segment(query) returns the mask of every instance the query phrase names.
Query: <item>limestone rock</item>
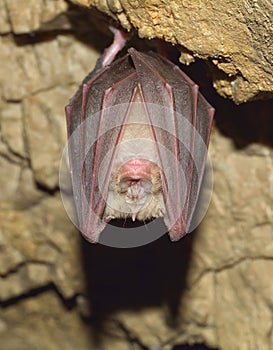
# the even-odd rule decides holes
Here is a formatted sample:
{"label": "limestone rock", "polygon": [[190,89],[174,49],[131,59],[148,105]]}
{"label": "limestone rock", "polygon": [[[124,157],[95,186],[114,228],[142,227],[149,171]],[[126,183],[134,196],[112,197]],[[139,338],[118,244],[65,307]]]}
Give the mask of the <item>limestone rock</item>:
{"label": "limestone rock", "polygon": [[[107,40],[92,24],[85,10],[73,8],[73,17],[62,1],[30,2],[29,7],[22,10],[20,19],[11,13],[21,1],[0,1],[0,14],[6,11],[7,17],[0,16],[1,37],[0,48],[0,111],[0,326],[1,348],[12,350],[56,349],[151,350],[174,350],[182,346],[200,344],[212,349],[231,350],[271,350],[273,346],[272,324],[273,198],[272,101],[258,101],[236,106],[230,101],[222,99],[211,90],[204,89],[206,96],[217,111],[210,146],[210,152],[214,173],[214,190],[209,210],[204,220],[197,230],[177,243],[170,242],[167,236],[149,245],[134,249],[115,249],[84,242],[69,219],[63,207],[58,187],[59,162],[66,139],[64,107],[82,80],[93,67],[100,52],[94,49],[102,48]],[[229,2],[233,10],[218,3],[203,13],[204,3],[184,2],[168,2],[164,9],[153,2],[146,11],[139,1],[121,2],[106,1],[99,6],[119,18],[123,25],[139,27],[144,36],[160,36],[172,42],[183,44],[183,61],[190,62],[195,57],[215,59],[214,65],[225,72],[218,80],[225,89],[236,86],[229,94],[239,101],[254,95],[253,80],[263,78],[265,92],[270,78],[265,68],[269,52],[260,45],[259,25],[267,16],[268,2],[254,2],[243,9],[253,12],[251,21],[243,19],[241,2]],[[46,7],[53,5],[52,15],[31,19],[29,13],[42,4]],[[212,29],[216,28],[217,19],[222,18],[219,32],[224,44],[216,47]],[[231,79],[240,79],[246,85],[246,76],[250,90],[241,91]],[[70,23],[67,32],[59,15],[76,20]],[[45,20],[54,21],[54,27],[61,30],[52,33],[52,27],[45,26]],[[191,73],[199,73],[198,62],[190,65]],[[240,42],[232,40],[234,33],[239,31]],[[206,83],[205,75],[201,74],[199,85]],[[244,30],[245,26],[256,29],[255,33]],[[32,35],[13,36],[15,31]],[[246,47],[249,43],[253,49],[250,56]],[[171,23],[176,33],[166,29]],[[256,55],[259,50],[261,59],[258,65]],[[257,69],[256,78],[251,73],[251,69]],[[186,31],[190,22],[193,32]],[[196,28],[203,25],[202,35]],[[231,80],[225,78],[229,71]],[[258,80],[256,90],[260,89]],[[238,28],[233,21],[238,21]]]}
{"label": "limestone rock", "polygon": [[[78,316],[76,311],[71,311],[68,306],[64,304],[60,297],[51,289],[45,290],[41,294],[34,295],[30,298],[23,299],[20,303],[3,309],[1,313],[0,331],[1,337],[1,345],[3,349],[16,350],[19,348],[22,350],[37,349],[37,347],[42,350],[56,349],[61,348],[66,350],[73,349],[88,349],[90,345],[87,327],[83,327],[82,323]],[[9,331],[9,324],[12,324],[12,337]]]}
{"label": "limestone rock", "polygon": [[4,34],[12,31],[13,33],[17,34],[30,33],[39,29],[46,23],[54,19],[55,17],[64,12],[68,9],[68,4],[63,0],[53,1],[55,0],[49,0],[45,1],[39,0],[34,0],[28,1],[27,5],[23,2],[19,0],[1,0],[0,3],[0,32]]}
{"label": "limestone rock", "polygon": [[273,85],[272,65],[273,61],[273,51],[271,43],[273,36],[273,19],[272,15],[273,7],[271,1],[263,0],[249,2],[241,1],[230,1],[227,5],[226,1],[203,1],[196,2],[184,0],[178,0],[167,2],[163,0],[150,0],[145,2],[138,0],[131,1],[121,0],[74,0],[74,2],[88,7],[95,6],[118,20],[124,28],[129,29],[136,28],[140,37],[162,39],[181,48],[181,62],[188,64],[195,59],[200,58],[209,61],[212,68],[214,86],[220,95],[231,98],[237,103],[245,102],[254,98],[261,98],[267,94],[272,97]]}

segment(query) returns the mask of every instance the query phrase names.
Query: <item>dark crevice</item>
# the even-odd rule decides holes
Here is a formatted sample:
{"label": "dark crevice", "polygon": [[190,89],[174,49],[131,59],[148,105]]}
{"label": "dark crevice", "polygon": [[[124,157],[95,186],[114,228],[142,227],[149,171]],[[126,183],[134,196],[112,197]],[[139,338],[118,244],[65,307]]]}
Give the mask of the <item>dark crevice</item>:
{"label": "dark crevice", "polygon": [[[0,155],[4,158],[5,158],[9,161],[14,164],[21,164],[23,160],[24,161],[28,161],[30,159],[26,156],[24,156],[21,154],[12,149],[8,143],[4,138],[1,138],[2,143],[6,146],[6,148],[9,153],[10,154],[5,154],[1,152]],[[13,156],[14,158],[11,157]],[[13,159],[15,158],[16,160]]]}
{"label": "dark crevice", "polygon": [[135,335],[131,334],[123,324],[119,322],[118,325],[118,326],[125,335],[127,339],[128,343],[133,344],[137,344],[140,349],[145,350],[149,350],[149,348],[144,345]]}
{"label": "dark crevice", "polygon": [[53,187],[55,188],[50,188],[45,185],[38,182],[36,182],[37,189],[48,194],[48,195],[53,196],[58,192],[60,191],[59,186]]}
{"label": "dark crevice", "polygon": [[[14,152],[11,152],[9,148],[7,146],[7,148],[10,153],[4,153],[0,151],[0,157],[8,161],[9,163],[17,165],[21,165],[22,161],[26,161],[27,159],[18,154]],[[6,143],[4,142],[3,142],[4,144]]]}
{"label": "dark crevice", "polygon": [[64,297],[57,288],[54,283],[48,283],[50,284],[36,288],[33,289],[25,293],[23,293],[17,296],[4,301],[0,301],[0,307],[4,308],[12,306],[18,304],[23,301],[34,297],[44,293],[53,292],[57,295],[62,302],[65,308],[69,310],[73,309],[75,307],[77,295],[75,295],[70,298],[64,298]]}
{"label": "dark crevice", "polygon": [[213,348],[209,347],[202,343],[197,343],[199,344],[188,345],[190,344],[177,345],[172,348],[172,350],[218,350],[217,348]]}
{"label": "dark crevice", "polygon": [[15,274],[19,272],[22,268],[26,267],[29,263],[35,264],[39,264],[50,265],[47,263],[45,263],[41,261],[33,261],[29,260],[29,261],[26,262],[26,261],[21,262],[3,273],[0,274],[1,279],[3,279],[8,278],[11,274]]}

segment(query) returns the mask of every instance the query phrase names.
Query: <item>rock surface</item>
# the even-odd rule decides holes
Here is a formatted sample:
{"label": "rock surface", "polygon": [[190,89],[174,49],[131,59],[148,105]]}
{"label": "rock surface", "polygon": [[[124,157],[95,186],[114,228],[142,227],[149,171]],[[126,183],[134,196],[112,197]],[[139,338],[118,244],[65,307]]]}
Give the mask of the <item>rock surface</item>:
{"label": "rock surface", "polygon": [[223,1],[203,0],[199,1],[177,0],[172,1],[156,0],[143,1],[137,0],[132,1],[120,0],[74,0],[74,2],[88,7],[94,6],[118,20],[123,27],[129,30],[136,27],[140,37],[151,38],[159,38],[181,47],[181,62],[188,64],[199,58],[209,61],[213,75],[214,86],[220,95],[233,99],[237,104],[256,98],[261,98],[265,95],[273,96],[273,77],[272,73],[273,55],[272,41],[273,37],[273,18],[272,14],[273,8],[272,2],[267,0],[251,1],[235,0],[227,2]]}
{"label": "rock surface", "polygon": [[[1,102],[0,107],[0,325],[1,349],[16,350],[94,349],[113,350],[145,349],[176,350],[186,344],[203,344],[202,349],[241,350],[271,350],[273,346],[272,316],[273,294],[272,271],[273,265],[273,158],[272,101],[251,102],[238,107],[207,89],[207,97],[217,110],[215,125],[211,138],[210,151],[214,173],[214,190],[209,210],[204,221],[195,232],[176,243],[171,243],[166,235],[148,246],[125,250],[90,244],[83,241],[65,212],[58,189],[59,162],[66,137],[64,106],[93,66],[100,52],[95,48],[105,47],[110,40],[93,27],[94,22],[104,23],[92,13],[91,19],[88,11],[69,6],[65,1],[31,2],[27,8],[21,8],[21,16],[15,16],[21,1],[0,1],[1,20],[0,75]],[[207,77],[199,63],[191,64],[188,70],[201,86]],[[189,43],[195,39],[189,35],[187,48],[201,58],[212,57],[210,52],[200,54],[208,43],[199,37],[200,52]],[[127,16],[129,22],[138,15],[139,9]],[[258,9],[262,4],[266,17],[266,2],[255,2]],[[194,3],[183,1],[188,12]],[[245,59],[255,66],[255,60],[246,54]],[[31,20],[30,13],[41,14]],[[137,2],[128,2],[128,6],[136,6]],[[142,16],[143,28],[148,26]],[[228,7],[220,10],[227,14]],[[163,29],[155,25],[157,32]]]}
{"label": "rock surface", "polygon": [[49,0],[45,1],[41,0],[32,0],[28,1],[28,6],[23,2],[19,0],[0,0],[0,33],[5,34],[11,32],[17,34],[32,33],[32,32],[40,29],[44,24],[49,23],[53,20],[59,15],[68,9],[68,3],[63,0],[54,1],[56,0]]}

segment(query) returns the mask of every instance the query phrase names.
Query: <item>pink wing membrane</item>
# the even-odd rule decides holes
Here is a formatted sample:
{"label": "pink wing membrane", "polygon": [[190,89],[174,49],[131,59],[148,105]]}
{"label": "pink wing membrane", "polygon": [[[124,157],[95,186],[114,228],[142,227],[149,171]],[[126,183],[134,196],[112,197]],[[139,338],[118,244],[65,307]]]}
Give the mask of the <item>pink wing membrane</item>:
{"label": "pink wing membrane", "polygon": [[[166,205],[166,213],[164,219],[166,225],[170,231],[170,235],[173,240],[177,240],[187,233],[198,198],[206,161],[207,149],[213,114],[212,108],[198,91],[198,86],[177,67],[169,61],[153,53],[144,54],[132,49],[128,50],[133,59],[143,92],[145,102],[150,110],[151,123],[160,127],[155,128],[157,141],[161,143],[173,154],[176,161],[170,163],[170,158],[162,155],[160,157],[165,175],[162,179],[167,182],[163,188],[168,193],[164,193]],[[153,104],[163,105],[161,115],[153,114]]]}
{"label": "pink wing membrane", "polygon": [[[97,241],[100,233],[106,225],[103,215],[113,160],[120,137],[136,87],[140,86],[140,91],[150,120],[151,128],[158,153],[162,175],[163,195],[165,200],[166,208],[164,219],[172,240],[177,240],[187,233],[196,204],[203,176],[207,153],[207,149],[214,110],[198,91],[198,87],[176,66],[169,61],[154,53],[141,53],[130,47],[127,55],[115,61],[111,65],[91,73],[85,80],[66,108],[67,122],[69,141],[69,151],[74,197],[81,231],[88,240],[93,242]],[[110,154],[109,163],[105,169],[100,169],[106,153]]]}
{"label": "pink wing membrane", "polygon": [[[125,116],[132,93],[136,84],[136,75],[134,69],[129,65],[127,56],[126,56],[116,61],[109,67],[104,68],[102,71],[107,74],[107,78],[100,72],[92,76],[84,83],[71,101],[69,106],[66,108],[69,140],[69,152],[72,175],[73,191],[78,217],[80,230],[87,239],[91,241],[97,241],[99,233],[104,229],[105,223],[102,219],[102,215],[105,207],[104,194],[109,182],[109,174],[111,166],[99,175],[106,178],[102,181],[104,184],[103,194],[99,188],[98,169],[104,156],[117,141],[122,122]],[[111,107],[118,104],[125,104],[120,108],[115,109],[114,115]]]}

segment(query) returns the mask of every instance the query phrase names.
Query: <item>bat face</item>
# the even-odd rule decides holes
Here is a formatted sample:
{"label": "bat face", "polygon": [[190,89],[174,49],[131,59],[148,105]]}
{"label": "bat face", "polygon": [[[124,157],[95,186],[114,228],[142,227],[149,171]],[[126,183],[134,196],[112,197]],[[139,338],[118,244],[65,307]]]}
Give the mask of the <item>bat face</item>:
{"label": "bat face", "polygon": [[164,204],[162,192],[161,176],[159,167],[154,163],[145,159],[134,158],[121,165],[117,170],[111,174],[111,179],[109,184],[105,210],[103,215],[106,220],[108,219],[123,218],[131,217],[134,222],[136,219],[142,221],[156,217],[162,216],[164,208]]}
{"label": "bat face", "polygon": [[154,53],[141,53],[131,48],[124,57],[89,75],[66,108],[67,122],[69,140],[68,146],[74,198],[81,232],[90,242],[97,242],[103,229],[110,220],[122,218],[143,221],[159,217],[163,218],[172,240],[177,240],[189,232],[201,185],[207,156],[207,150],[214,110],[198,91],[198,87],[176,66],[169,61]]}
{"label": "bat face", "polygon": [[139,88],[137,88],[132,104],[131,104],[126,123],[123,128],[116,150],[108,188],[108,192],[105,210],[103,215],[106,220],[131,217],[133,221],[137,220],[142,221],[162,216],[164,206],[161,177],[161,171],[158,165],[159,161],[151,128],[148,120],[145,120],[145,111]]}

